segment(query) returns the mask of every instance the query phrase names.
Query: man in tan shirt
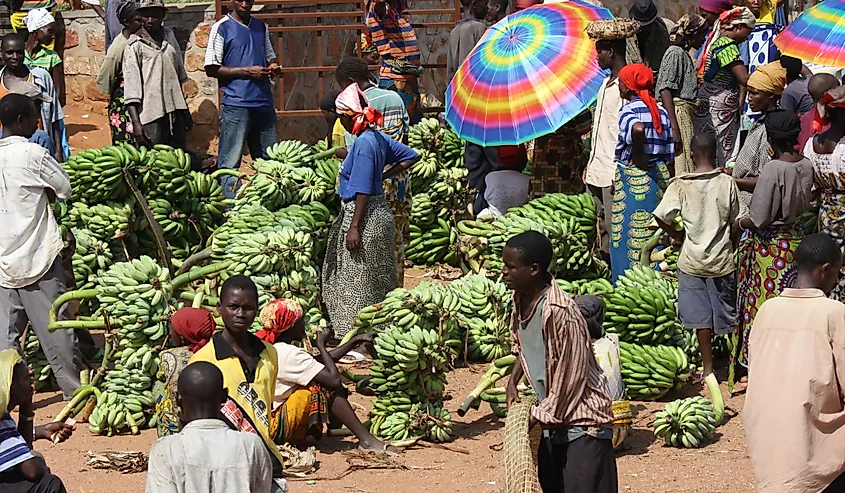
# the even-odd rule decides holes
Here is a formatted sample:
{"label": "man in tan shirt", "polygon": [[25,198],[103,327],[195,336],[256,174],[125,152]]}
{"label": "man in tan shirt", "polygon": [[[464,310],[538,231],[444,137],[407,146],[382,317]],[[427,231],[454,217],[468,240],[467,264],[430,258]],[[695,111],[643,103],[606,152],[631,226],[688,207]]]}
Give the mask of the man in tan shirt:
{"label": "man in tan shirt", "polygon": [[840,248],[834,240],[821,232],[805,237],[796,251],[795,258],[798,270],[795,288],[787,288],[777,297],[764,302],[757,315],[749,344],[749,383],[743,415],[743,422],[758,489],[762,493],[831,493],[845,491],[845,405],[843,401],[845,378],[845,304],[825,297],[837,283],[842,260]]}

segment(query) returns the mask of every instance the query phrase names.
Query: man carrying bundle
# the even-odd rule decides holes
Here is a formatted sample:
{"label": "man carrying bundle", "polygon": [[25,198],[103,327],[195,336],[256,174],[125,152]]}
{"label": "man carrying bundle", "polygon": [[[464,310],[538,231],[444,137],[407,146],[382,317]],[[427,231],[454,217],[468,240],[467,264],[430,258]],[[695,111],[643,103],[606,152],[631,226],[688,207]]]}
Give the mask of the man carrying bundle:
{"label": "man carrying bundle", "polygon": [[505,281],[514,291],[514,305],[511,317],[511,337],[519,354],[507,387],[507,404],[519,401],[517,386],[526,373],[540,403],[532,409],[531,415],[544,429],[538,452],[538,469],[539,481],[544,493],[558,492],[577,493],[615,493],[618,489],[614,450],[612,444],[612,428],[613,418],[607,380],[596,360],[585,320],[575,302],[560,289],[548,271],[553,255],[552,243],[538,231],[528,231],[509,239],[503,251],[503,274]]}

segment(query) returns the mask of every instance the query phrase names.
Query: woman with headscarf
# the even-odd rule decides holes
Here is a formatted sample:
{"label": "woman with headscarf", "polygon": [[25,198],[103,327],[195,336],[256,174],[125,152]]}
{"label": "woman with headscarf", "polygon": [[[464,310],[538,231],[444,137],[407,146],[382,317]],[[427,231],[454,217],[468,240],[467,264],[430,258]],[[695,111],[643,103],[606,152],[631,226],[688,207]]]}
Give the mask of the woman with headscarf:
{"label": "woman with headscarf", "polygon": [[[762,170],[755,187],[749,210],[749,216],[739,220],[738,225],[744,232],[739,247],[737,278],[739,310],[738,327],[733,347],[738,348],[734,360],[744,367],[748,366],[748,342],[753,323],[758,310],[766,300],[778,296],[784,288],[792,287],[796,273],[794,258],[795,251],[804,235],[802,224],[796,220],[808,207],[812,199],[813,175],[812,162],[803,156],[796,148],[800,131],[800,121],[796,114],[783,110],[776,110],[768,113],[765,118],[767,149],[762,152],[772,158]],[[739,381],[739,388],[746,388],[747,377]],[[735,381],[731,372],[729,386]]]}
{"label": "woman with headscarf", "polygon": [[317,347],[320,355],[316,356],[293,344],[301,343],[306,336],[302,307],[297,301],[283,298],[269,302],[261,311],[259,316],[262,328],[255,335],[261,339],[274,345],[278,355],[278,371],[272,412],[270,418],[270,435],[277,444],[287,443],[296,446],[305,440],[309,435],[317,439],[321,438],[326,424],[338,421],[349,429],[360,441],[360,449],[386,451],[387,445],[374,437],[361,423],[348,401],[348,393],[343,384],[336,362],[353,348],[364,343],[371,343],[375,334],[369,333],[352,338],[348,343],[332,351],[327,351],[325,344],[331,332],[324,331],[318,334]]}
{"label": "woman with headscarf", "polygon": [[[839,243],[845,253],[845,86],[840,86],[829,91],[820,99],[815,112],[814,128],[821,132],[808,140],[804,148],[804,154],[813,164],[816,188],[820,193],[820,207],[818,217],[818,230],[829,235]],[[839,282],[829,296],[832,298],[845,303],[845,266],[843,266]],[[829,125],[826,131],[820,130]]]}
{"label": "woman with headscarf", "polygon": [[117,9],[118,18],[124,27],[120,34],[115,38],[108,50],[97,78],[98,87],[104,93],[109,94],[108,115],[113,145],[121,142],[134,143],[133,128],[127,105],[124,100],[123,59],[125,47],[130,36],[136,33],[142,26],[142,19],[138,12],[138,4],[131,0],[121,1]]}
{"label": "woman with headscarf", "polygon": [[65,89],[63,63],[58,53],[46,47],[52,44],[55,38],[55,20],[48,10],[41,8],[36,8],[28,12],[24,20],[28,33],[25,49],[25,64],[30,67],[41,67],[50,73],[59,96],[61,104],[65,105]]}
{"label": "woman with headscarf", "polygon": [[398,285],[395,257],[395,222],[394,217],[384,197],[383,180],[406,170],[420,158],[417,152],[375,128],[384,120],[381,113],[370,105],[356,82],[340,92],[335,105],[341,122],[345,129],[356,138],[341,166],[339,173],[339,193],[342,202],[340,214],[330,229],[322,274],[323,296],[335,334],[339,339],[350,330],[358,312],[364,307],[383,300],[387,293]]}
{"label": "woman with headscarf", "polygon": [[669,116],[664,108],[659,107],[653,94],[654,80],[653,72],[642,64],[628,64],[619,73],[619,89],[621,98],[630,101],[622,107],[619,114],[619,135],[615,156],[617,164],[614,185],[610,239],[610,252],[612,272],[614,281],[628,268],[639,263],[640,253],[646,241],[652,234],[648,228],[653,211],[659,202],[669,178],[668,166],[674,158],[674,144]]}
{"label": "woman with headscarf", "polygon": [[708,29],[712,29],[719,18],[721,14],[734,8],[733,4],[731,0],[699,0],[699,13],[706,22]]}
{"label": "woman with headscarf", "polygon": [[701,83],[697,94],[698,102],[694,117],[695,131],[716,133],[718,145],[717,150],[718,166],[724,166],[734,161],[739,150],[739,137],[740,111],[743,105],[744,89],[748,79],[748,71],[740,56],[738,44],[746,39],[756,22],[752,13],[746,8],[736,8],[722,13],[714,25],[713,30],[708,38],[698,65],[698,76]]}
{"label": "woman with headscarf", "polygon": [[[779,32],[779,28],[775,25],[775,13],[777,5],[777,0],[746,0],[745,4],[755,17],[756,21],[754,28],[745,42],[739,45],[742,59],[748,68],[750,75],[759,67],[776,61],[779,57],[779,52],[773,41]],[[759,115],[746,104],[743,116],[743,123],[740,130],[748,130]]]}
{"label": "woman with headscarf", "polygon": [[[0,350],[0,490],[4,493],[66,493],[66,489],[59,478],[51,473],[42,456],[35,454],[32,449],[32,442],[37,439],[51,439],[52,434],[57,434],[58,442],[66,441],[72,434],[74,427],[60,423],[53,423],[34,427],[35,412],[33,406],[33,383],[31,371],[15,349]],[[10,413],[17,408],[18,414],[18,423],[14,423]]]}
{"label": "woman with headscarf", "polygon": [[739,187],[741,198],[749,206],[757,179],[763,168],[770,160],[765,119],[770,111],[777,109],[780,97],[786,85],[786,71],[778,61],[758,68],[749,78],[747,84],[747,93],[748,105],[753,111],[762,115],[753,125],[737,157],[735,165],[731,172]]}
{"label": "woman with headscarf", "polygon": [[687,174],[694,170],[694,166],[685,148],[690,142],[694,132],[693,121],[698,83],[694,62],[689,53],[690,49],[698,49],[703,45],[709,31],[704,18],[695,14],[687,14],[682,17],[670,33],[671,45],[663,56],[655,87],[663,106],[668,112],[675,144],[675,175]]}
{"label": "woman with headscarf", "polygon": [[216,327],[213,315],[208,311],[203,309],[186,307],[179,310],[172,316],[170,338],[172,348],[162,351],[159,356],[160,362],[153,391],[157,421],[157,429],[159,437],[175,434],[181,429],[176,401],[177,384],[179,376],[190,360],[194,353],[206,345],[213,335]]}

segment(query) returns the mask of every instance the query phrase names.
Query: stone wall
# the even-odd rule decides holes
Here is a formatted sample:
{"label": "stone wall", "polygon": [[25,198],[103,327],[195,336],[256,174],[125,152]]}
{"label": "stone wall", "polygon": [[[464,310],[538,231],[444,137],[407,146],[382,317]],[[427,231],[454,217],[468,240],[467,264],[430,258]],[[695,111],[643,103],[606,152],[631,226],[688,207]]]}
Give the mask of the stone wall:
{"label": "stone wall", "polygon": [[[192,137],[210,141],[217,132],[218,115],[217,104],[217,80],[206,77],[203,65],[210,28],[214,21],[214,5],[170,5],[165,23],[173,29],[182,49],[189,80],[182,86],[195,123]],[[65,45],[64,58],[67,102],[81,107],[87,111],[104,112],[110,96],[97,89],[96,78],[106,54],[104,22],[91,10],[63,12],[65,27]]]}

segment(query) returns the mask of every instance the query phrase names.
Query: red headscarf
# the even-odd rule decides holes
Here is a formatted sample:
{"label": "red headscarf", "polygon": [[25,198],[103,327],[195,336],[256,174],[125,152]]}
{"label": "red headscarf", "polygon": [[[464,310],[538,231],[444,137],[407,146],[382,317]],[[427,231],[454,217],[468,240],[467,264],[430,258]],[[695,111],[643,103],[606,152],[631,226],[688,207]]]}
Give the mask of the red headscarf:
{"label": "red headscarf", "polygon": [[179,310],[171,317],[171,326],[174,332],[191,344],[189,348],[193,353],[202,348],[211,338],[215,330],[216,326],[213,315],[207,310],[196,308],[187,307]]}
{"label": "red headscarf", "polygon": [[282,298],[269,302],[261,311],[259,317],[262,327],[255,335],[261,339],[273,345],[279,336],[284,332],[290,329],[298,321],[303,317],[303,310],[298,301]]}
{"label": "red headscarf", "polygon": [[629,89],[635,92],[638,97],[643,101],[648,108],[651,115],[654,128],[658,133],[662,133],[662,125],[659,111],[656,100],[651,91],[654,86],[654,72],[643,64],[627,64],[619,73],[619,80]]}
{"label": "red headscarf", "polygon": [[815,107],[813,123],[813,133],[820,133],[829,123],[828,108],[845,108],[845,86],[839,86],[827,92]]}

